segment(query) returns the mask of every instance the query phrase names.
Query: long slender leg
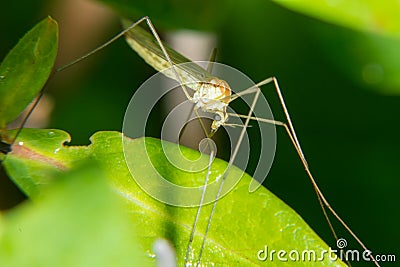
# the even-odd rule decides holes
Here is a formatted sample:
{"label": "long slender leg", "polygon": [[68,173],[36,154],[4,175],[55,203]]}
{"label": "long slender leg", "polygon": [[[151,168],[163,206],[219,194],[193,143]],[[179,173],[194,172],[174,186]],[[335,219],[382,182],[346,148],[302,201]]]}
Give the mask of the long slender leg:
{"label": "long slender leg", "polygon": [[202,244],[200,249],[198,261],[198,265],[196,266],[200,266],[203,250],[204,252],[205,245],[209,230],[210,230],[211,222],[215,212],[216,207],[224,185],[226,179],[228,175],[233,164],[233,162],[239,150],[239,145],[242,141],[247,127],[248,127],[253,110],[258,99],[259,95],[261,92],[259,89],[255,94],[255,95],[248,114],[243,127],[240,133],[237,144],[234,149],[225,172],[222,178],[221,179],[221,183],[218,190],[215,200],[213,204],[211,212],[209,217]]}
{"label": "long slender leg", "polygon": [[44,89],[50,79],[48,79],[48,80],[41,91],[40,91],[38,95],[35,99],[32,105],[27,114],[20,124],[20,125],[18,128],[17,132],[13,138],[10,144],[12,146],[15,142],[21,132],[28,120],[32,113],[39,103],[44,93]]}
{"label": "long slender leg", "polygon": [[213,146],[208,143],[210,150],[209,160],[207,172],[204,185],[204,188],[202,192],[201,198],[198,209],[197,210],[194,222],[192,228],[185,256],[184,261],[186,266],[187,262],[188,263],[191,250],[192,250],[192,245],[197,226],[201,211],[201,209],[203,205],[206,192],[206,187],[209,181],[209,179],[211,172],[211,168],[213,160],[215,157],[215,152],[213,148]]}
{"label": "long slender leg", "polygon": [[144,21],[150,19],[146,16],[145,16],[135,22],[127,28],[104,43],[93,50],[82,56],[72,61],[71,62],[56,69],[56,72],[59,72],[68,68],[83,60],[84,60],[94,54],[103,49],[123,36],[129,31]]}
{"label": "long slender leg", "polygon": [[[209,183],[209,178],[211,171],[211,167],[213,159],[215,156],[215,152],[214,148],[210,142],[211,142],[209,138],[211,138],[213,134],[212,133],[208,134],[204,124],[202,120],[200,119],[199,118],[199,122],[203,130],[206,134],[207,140],[207,146],[209,147],[210,151],[210,158],[207,173],[204,184],[204,186],[199,204],[193,224],[186,251],[185,257],[184,259],[185,265],[187,265],[192,247],[193,241],[201,211],[203,205],[207,187],[208,181]],[[195,112],[197,117],[200,118],[197,109],[194,109]],[[200,252],[202,251],[201,249]]]}
{"label": "long slender leg", "polygon": [[[325,208],[325,206],[359,244],[364,250],[368,250],[364,244],[358,237],[337,213],[332,207],[327,200],[318,186],[312,174],[304,155],[294,129],[291,119],[282,94],[277,80],[275,77],[271,77],[264,80],[260,82],[254,86],[250,88],[245,90],[237,95],[241,96],[259,91],[262,91],[258,88],[269,83],[273,83],[278,96],[287,121],[287,123],[282,122],[278,121],[252,117],[250,119],[273,124],[284,127],[291,140],[310,180],[315,190],[323,212],[325,217],[334,236],[337,241],[337,236],[330,221]],[[376,266],[379,266],[378,262],[375,259],[371,253],[369,256]],[[236,116],[244,118],[249,119],[248,116],[233,114],[228,115]],[[237,98],[236,95],[232,98]]]}

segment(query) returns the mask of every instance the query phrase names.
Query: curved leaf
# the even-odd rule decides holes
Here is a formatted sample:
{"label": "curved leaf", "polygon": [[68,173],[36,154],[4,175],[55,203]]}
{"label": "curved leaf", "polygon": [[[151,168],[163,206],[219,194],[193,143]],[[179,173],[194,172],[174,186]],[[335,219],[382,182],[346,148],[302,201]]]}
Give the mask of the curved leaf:
{"label": "curved leaf", "polygon": [[104,173],[93,164],[86,164],[80,168],[57,176],[59,181],[46,190],[44,196],[37,198],[34,203],[26,203],[8,213],[4,217],[0,217],[0,266],[14,267],[27,266],[53,267],[88,266],[104,267],[113,266],[143,266],[149,264],[135,239],[135,233],[139,230],[130,224],[121,202],[112,192],[106,181]]}
{"label": "curved leaf", "polygon": [[[91,137],[92,145],[68,147],[62,144],[70,140],[68,134],[59,130],[42,130],[24,129],[19,137],[18,144],[14,145],[13,150],[8,156],[4,163],[7,171],[17,184],[31,197],[36,198],[41,194],[45,183],[49,183],[49,173],[57,173],[80,164],[83,159],[95,158],[107,174],[115,190],[125,201],[127,210],[131,213],[131,222],[141,229],[140,242],[147,251],[151,245],[158,237],[165,237],[173,242],[181,266],[197,208],[185,208],[169,206],[154,199],[141,190],[127,169],[122,150],[122,135],[117,132],[99,132]],[[257,257],[267,245],[269,250],[284,250],[288,252],[295,250],[301,253],[305,250],[314,250],[318,255],[329,248],[294,211],[265,188],[259,188],[255,193],[249,193],[248,188],[251,177],[246,174],[232,191],[219,201],[211,226],[202,260],[203,265],[217,266],[233,264],[244,266],[262,265],[283,266],[346,266],[340,261],[333,262],[327,257],[322,261],[281,261],[269,258],[261,262]],[[148,165],[142,163],[147,154],[163,174],[170,174],[175,181],[190,186],[202,184],[206,172],[186,173],[173,167],[166,159],[162,152],[161,140],[145,138],[147,152],[142,150],[143,139],[128,140],[129,146],[125,147],[125,151],[132,154],[139,163],[135,173],[147,177],[150,170]],[[207,221],[212,205],[203,207],[193,245],[193,255],[195,259],[202,241]],[[212,173],[213,178],[220,176],[224,171],[227,163],[217,159],[213,162]],[[181,146],[183,154],[191,158],[199,158],[199,152]],[[165,142],[163,147],[167,150],[173,149],[176,145]],[[232,172],[239,171],[233,167]]]}
{"label": "curved leaf", "polygon": [[317,18],[329,22],[354,29],[364,31],[368,31],[400,37],[400,22],[399,18],[400,8],[400,2],[395,0],[380,1],[368,0],[352,0],[340,1],[336,0],[322,1],[307,1],[293,0],[289,1],[285,0],[273,0],[276,2],[288,8]]}
{"label": "curved leaf", "polygon": [[12,50],[7,55],[0,66],[0,128],[4,128],[6,124],[15,119],[26,107],[34,98],[44,86],[50,74],[56,58],[58,46],[58,27],[56,21],[49,17],[40,22],[28,32],[24,36]]}

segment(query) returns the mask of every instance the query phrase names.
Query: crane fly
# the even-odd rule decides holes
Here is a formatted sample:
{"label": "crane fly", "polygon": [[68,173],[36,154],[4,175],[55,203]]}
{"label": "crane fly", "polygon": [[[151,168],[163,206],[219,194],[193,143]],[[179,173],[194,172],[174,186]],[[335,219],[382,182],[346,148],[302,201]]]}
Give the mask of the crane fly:
{"label": "crane fly", "polygon": [[[151,66],[158,71],[165,71],[163,74],[179,83],[187,99],[194,104],[194,111],[198,117],[206,137],[211,138],[218,129],[223,126],[230,126],[228,122],[229,116],[237,116],[245,119],[238,142],[240,142],[244,132],[248,126],[250,120],[254,120],[279,126],[284,127],[301,161],[318,197],[319,202],[327,221],[336,240],[338,239],[331,223],[327,215],[326,207],[364,249],[368,250],[362,242],[334,210],[329,203],[319,188],[311,172],[297,137],[287,108],[277,80],[275,77],[268,78],[243,91],[234,94],[227,82],[212,75],[205,69],[164,44],[161,40],[151,21],[148,17],[144,17],[134,23],[127,21],[122,21],[125,29],[120,35],[124,34],[129,45]],[[252,110],[261,91],[260,87],[269,83],[273,84],[286,118],[286,122],[268,119],[260,118],[252,116]],[[228,105],[234,100],[248,94],[254,94],[254,100],[247,115],[240,115],[227,112]],[[189,240],[185,257],[185,264],[190,261],[189,257],[198,219],[203,202],[203,196],[200,201],[198,209]],[[210,215],[200,251],[197,259],[198,265],[201,261],[202,254],[210,227],[215,209],[218,202],[219,201],[215,201]],[[200,117],[197,112],[200,109],[205,112],[210,113],[215,115],[210,130],[207,130],[202,122]],[[236,155],[239,144],[236,144],[228,166],[232,165],[233,160]],[[143,22],[146,22],[151,32],[151,34],[137,25]],[[217,200],[224,183],[223,177],[216,199]],[[193,96],[188,93],[187,86],[194,91]],[[370,255],[375,265],[379,266],[374,257]],[[215,154],[211,149],[210,160]],[[208,174],[205,180],[206,184],[208,180]],[[229,172],[229,168],[225,172]]]}

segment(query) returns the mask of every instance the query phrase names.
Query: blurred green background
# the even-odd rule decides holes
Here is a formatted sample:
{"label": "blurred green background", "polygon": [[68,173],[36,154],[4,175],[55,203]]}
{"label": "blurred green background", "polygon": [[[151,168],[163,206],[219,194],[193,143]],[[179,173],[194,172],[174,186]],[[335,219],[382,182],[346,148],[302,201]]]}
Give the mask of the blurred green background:
{"label": "blurred green background", "polygon": [[[234,3],[205,1],[190,4],[179,1],[121,1],[109,1],[119,12],[134,19],[148,14],[160,32],[183,28],[188,28],[214,32],[219,40],[217,60],[241,70],[256,82],[271,76],[278,78],[302,146],[315,177],[330,203],[374,253],[400,255],[398,243],[400,232],[397,225],[400,218],[398,189],[400,185],[399,157],[400,143],[398,138],[400,129],[400,30],[366,26],[352,27],[345,23],[337,26],[334,20],[322,21],[290,10],[270,1],[239,1]],[[70,133],[74,144],[89,144],[88,138],[95,132],[102,130],[121,130],[124,111],[135,89],[155,71],[133,52],[122,39],[87,60],[55,76],[47,91],[54,106],[48,127],[62,129]],[[105,7],[92,14],[84,11],[79,1],[10,1],[2,3],[0,55],[2,59],[26,31],[48,14],[59,22],[61,41],[58,66],[64,64],[92,49],[120,31],[118,17]],[[292,146],[283,129],[278,129],[278,145],[274,165],[264,185],[292,207],[334,248],[335,244],[322,214],[313,190]],[[11,207],[23,198],[6,178],[2,176],[0,194],[2,210]],[[266,90],[272,97],[271,106],[276,118],[283,119],[282,112],[271,88]],[[356,247],[355,243],[339,225],[335,224],[338,228],[339,235],[348,238],[348,248]],[[368,6],[357,6],[353,12],[364,12]],[[254,161],[258,154],[253,153]],[[365,266],[361,263],[354,266]]]}

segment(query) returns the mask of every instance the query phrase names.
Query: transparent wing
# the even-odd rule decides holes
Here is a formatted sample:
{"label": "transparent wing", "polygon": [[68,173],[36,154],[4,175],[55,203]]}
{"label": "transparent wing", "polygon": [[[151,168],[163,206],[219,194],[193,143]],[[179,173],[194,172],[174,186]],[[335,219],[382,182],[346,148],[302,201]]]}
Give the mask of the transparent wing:
{"label": "transparent wing", "polygon": [[[148,32],[139,26],[137,26],[130,30],[126,34],[126,39],[129,45],[151,66],[158,71],[163,71],[164,74],[170,78],[179,81],[176,76],[176,73],[172,71],[165,71],[171,67],[157,41],[152,34]],[[163,44],[173,64],[176,65],[176,70],[180,77],[181,81],[189,87],[190,87],[200,81],[208,80],[214,77],[212,75],[199,65],[193,62],[168,46],[169,45]],[[122,23],[124,28],[128,27],[132,24],[131,21],[123,20]]]}

